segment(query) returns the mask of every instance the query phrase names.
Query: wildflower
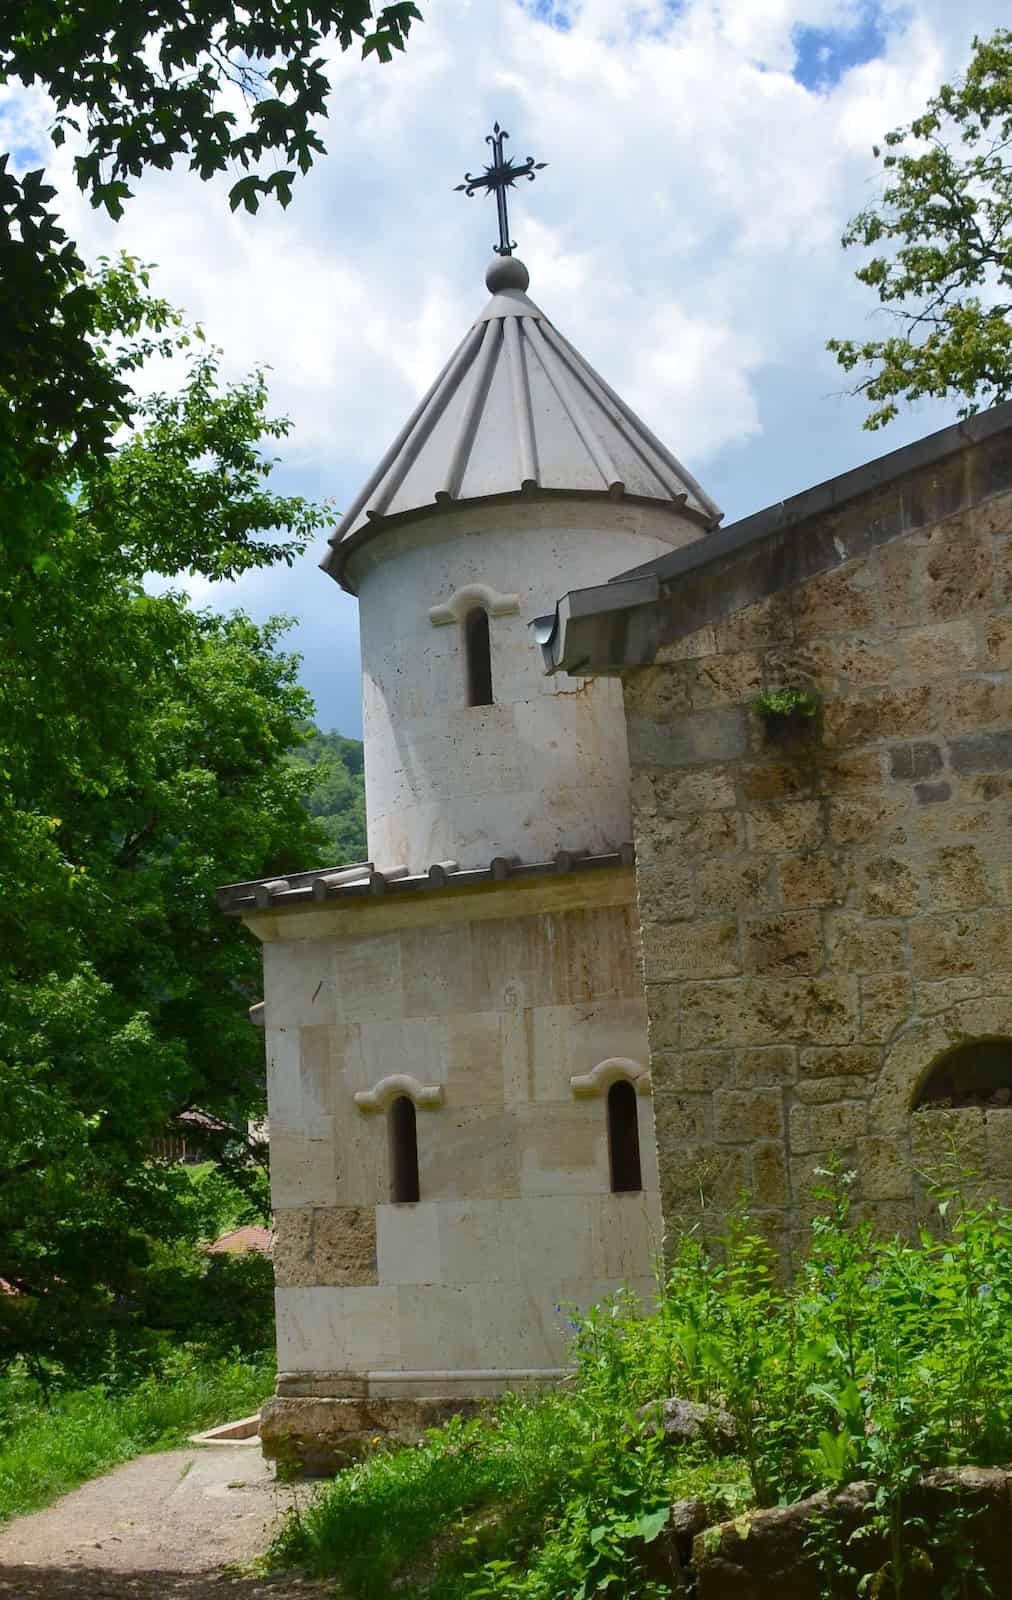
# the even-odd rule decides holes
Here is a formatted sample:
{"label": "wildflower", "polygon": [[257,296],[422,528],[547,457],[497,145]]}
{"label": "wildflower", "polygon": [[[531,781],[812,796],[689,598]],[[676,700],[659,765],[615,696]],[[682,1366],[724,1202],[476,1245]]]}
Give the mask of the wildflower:
{"label": "wildflower", "polygon": [[979,1286],[978,1293],[978,1297],[985,1298],[991,1294],[992,1290],[990,1284],[983,1284]]}

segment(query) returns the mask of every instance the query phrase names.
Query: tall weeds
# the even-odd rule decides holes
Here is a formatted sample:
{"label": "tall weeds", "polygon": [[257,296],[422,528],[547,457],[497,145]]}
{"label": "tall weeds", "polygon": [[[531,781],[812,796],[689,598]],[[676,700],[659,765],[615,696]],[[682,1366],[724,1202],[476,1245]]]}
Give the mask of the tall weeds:
{"label": "tall weeds", "polygon": [[[823,1214],[813,1225],[808,1257],[789,1284],[745,1212],[735,1218],[720,1253],[708,1254],[693,1238],[684,1238],[650,1308],[622,1292],[575,1323],[572,1386],[538,1400],[507,1399],[481,1420],[436,1431],[415,1451],[382,1449],[344,1475],[282,1537],[276,1556],[339,1577],[343,1594],[365,1600],[391,1592],[437,1600],[579,1600],[605,1591],[650,1600],[666,1592],[645,1552],[662,1531],[671,1499],[698,1495],[715,1516],[787,1502],[863,1479],[875,1486],[866,1547],[888,1551],[873,1572],[860,1573],[861,1541],[847,1556],[854,1564],[852,1594],[902,1597],[909,1567],[929,1559],[933,1534],[911,1518],[907,1499],[915,1480],[933,1467],[1008,1462],[1012,1453],[1012,1214],[995,1204],[973,1208],[958,1191],[939,1196],[944,1231],[909,1243],[879,1240],[852,1215],[847,1176],[827,1175]],[[738,1455],[718,1460],[702,1445],[671,1447],[637,1414],[645,1402],[672,1395],[720,1405],[736,1422]]]}

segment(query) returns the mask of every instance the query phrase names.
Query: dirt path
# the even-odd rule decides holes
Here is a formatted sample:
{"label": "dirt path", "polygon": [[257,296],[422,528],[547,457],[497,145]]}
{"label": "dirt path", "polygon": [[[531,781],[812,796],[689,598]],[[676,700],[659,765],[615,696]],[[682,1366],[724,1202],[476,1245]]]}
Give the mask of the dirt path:
{"label": "dirt path", "polygon": [[320,1600],[332,1591],[291,1576],[262,1579],[239,1578],[225,1570],[230,1563],[247,1562],[264,1550],[295,1494],[304,1499],[309,1491],[277,1485],[255,1444],[191,1448],[141,1457],[74,1491],[49,1508],[0,1527],[0,1598],[22,1600]]}

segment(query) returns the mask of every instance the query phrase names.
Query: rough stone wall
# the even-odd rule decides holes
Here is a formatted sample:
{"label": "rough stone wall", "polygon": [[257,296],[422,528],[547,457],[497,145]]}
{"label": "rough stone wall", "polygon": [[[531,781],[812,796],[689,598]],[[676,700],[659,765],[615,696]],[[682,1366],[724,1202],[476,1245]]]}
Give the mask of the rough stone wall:
{"label": "rough stone wall", "polygon": [[[1012,1036],[1012,499],[1006,494],[913,531],[660,648],[653,665],[625,673],[640,908],[663,1209],[668,1229],[701,1222],[716,1229],[743,1187],[777,1246],[788,1250],[812,1213],[813,1172],[834,1152],[856,1171],[857,1208],[886,1230],[908,1230],[926,1202],[920,1173],[938,1171],[950,1136],[1003,1199],[1012,1201],[1012,1110],[988,1107],[910,1112],[918,1085],[935,1059],[962,1040]],[[822,718],[808,737],[776,743],[753,704],[762,690],[812,685],[824,699]]]}

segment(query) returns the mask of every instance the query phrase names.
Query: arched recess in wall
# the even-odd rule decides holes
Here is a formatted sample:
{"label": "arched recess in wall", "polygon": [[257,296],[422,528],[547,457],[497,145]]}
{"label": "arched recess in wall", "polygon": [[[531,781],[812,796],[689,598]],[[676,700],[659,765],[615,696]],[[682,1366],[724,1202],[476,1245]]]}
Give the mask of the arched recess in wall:
{"label": "arched recess in wall", "polygon": [[943,1084],[946,1080],[934,1077],[937,1069],[951,1070],[954,1063],[965,1073],[972,1059],[970,1052],[985,1044],[1008,1042],[1012,1048],[1012,999],[1005,997],[964,1001],[941,1012],[937,1016],[911,1025],[888,1046],[873,1095],[869,1124],[872,1134],[894,1135],[907,1125],[907,1118],[920,1106],[940,1103],[933,1096],[932,1083]]}
{"label": "arched recess in wall", "polygon": [[956,1045],[933,1063],[915,1091],[913,1109],[926,1111],[932,1108],[1005,1107],[1012,1104],[1012,1037],[980,1038]]}

